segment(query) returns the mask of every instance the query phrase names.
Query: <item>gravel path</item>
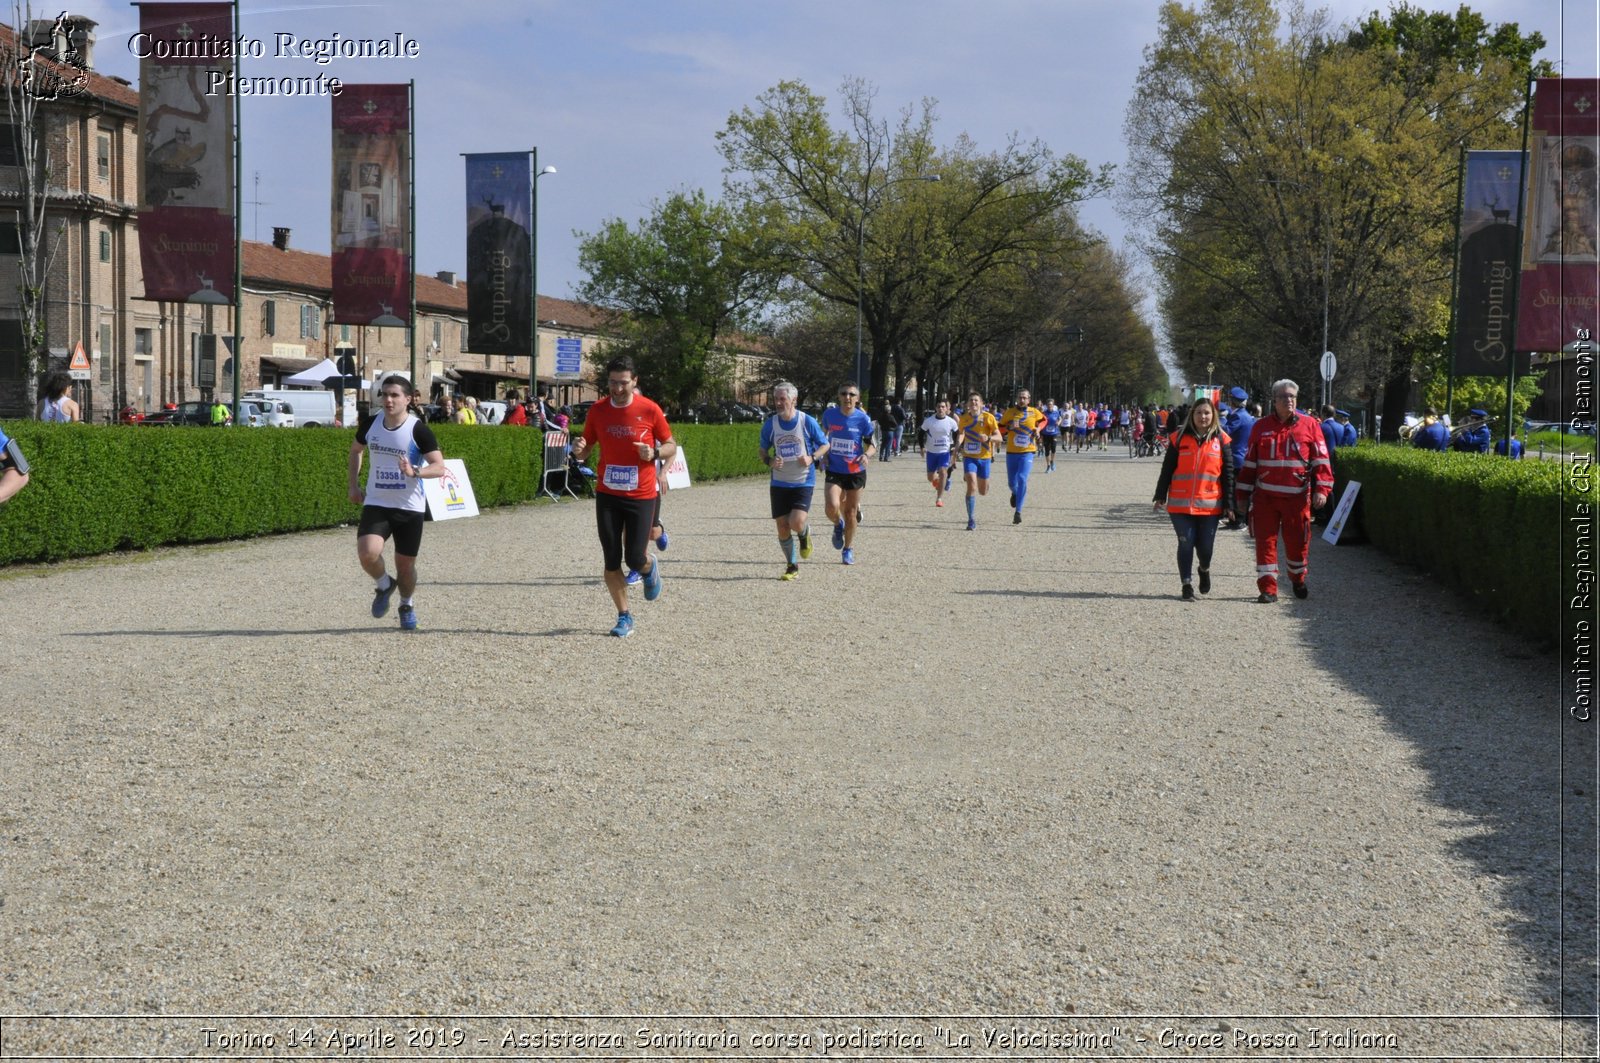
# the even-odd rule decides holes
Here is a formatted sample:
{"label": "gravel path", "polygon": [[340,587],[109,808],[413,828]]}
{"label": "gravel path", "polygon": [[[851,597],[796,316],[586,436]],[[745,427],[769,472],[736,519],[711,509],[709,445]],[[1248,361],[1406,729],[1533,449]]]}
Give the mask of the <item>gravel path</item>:
{"label": "gravel path", "polygon": [[[669,495],[664,597],[636,605],[637,635],[614,641],[589,504],[535,505],[427,527],[415,636],[372,620],[349,529],[2,572],[5,736],[0,749],[0,1015],[903,1015],[858,1024],[884,1039],[970,1028],[977,1043],[1031,1015],[1032,1027],[1092,1039],[1100,1055],[1260,1054],[1254,1036],[1306,1054],[1315,1027],[1395,1040],[1336,1052],[1373,1055],[1594,1054],[1593,1023],[1558,1022],[1563,973],[1568,1011],[1593,1011],[1593,930],[1593,874],[1570,874],[1565,953],[1560,950],[1560,868],[1593,868],[1593,725],[1564,724],[1555,660],[1464,612],[1461,602],[1366,548],[1313,547],[1310,601],[1255,606],[1250,541],[1224,532],[1209,601],[1178,603],[1170,527],[1147,504],[1157,467],[1110,452],[1063,459],[1056,474],[1035,473],[1024,525],[1010,525],[1002,478],[967,534],[960,499],[935,510],[918,455],[874,468],[854,568],[840,566],[823,530],[798,582],[785,584],[762,481],[713,484]],[[4,1052],[214,1053],[205,1036],[286,1035],[270,1023],[97,1023],[12,1021],[0,1029]],[[458,1019],[472,1049],[503,1055],[502,1035],[540,1024]],[[771,1021],[818,1038],[836,1020]],[[727,1024],[660,1019],[658,1028],[728,1029]]]}

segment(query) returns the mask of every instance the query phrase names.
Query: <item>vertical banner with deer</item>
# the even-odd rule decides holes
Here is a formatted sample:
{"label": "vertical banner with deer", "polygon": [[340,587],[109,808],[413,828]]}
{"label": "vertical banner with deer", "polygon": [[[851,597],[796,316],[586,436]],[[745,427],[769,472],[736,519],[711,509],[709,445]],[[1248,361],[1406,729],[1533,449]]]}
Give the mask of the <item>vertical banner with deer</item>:
{"label": "vertical banner with deer", "polygon": [[1521,151],[1470,151],[1467,155],[1461,216],[1454,368],[1455,374],[1504,377],[1512,346],[1512,306],[1518,266],[1516,212],[1523,165]]}
{"label": "vertical banner with deer", "polygon": [[141,3],[140,28],[148,43],[140,67],[139,242],[146,300],[225,304],[233,302],[235,245],[232,95],[207,93],[208,79],[233,73],[233,6],[228,3]]}
{"label": "vertical banner with deer", "polygon": [[333,320],[337,324],[410,327],[410,272],[412,268],[412,234],[410,230],[409,85],[345,85],[332,102],[332,186],[331,223]]}
{"label": "vertical banner with deer", "polygon": [[528,152],[466,155],[467,225],[468,351],[476,353],[531,356],[533,331],[531,303],[532,270],[530,229],[531,213],[531,158]]}
{"label": "vertical banner with deer", "polygon": [[1517,345],[1518,351],[1556,352],[1582,338],[1592,343],[1600,326],[1600,179],[1600,79],[1541,78],[1536,81],[1522,252],[1521,288],[1518,306]]}

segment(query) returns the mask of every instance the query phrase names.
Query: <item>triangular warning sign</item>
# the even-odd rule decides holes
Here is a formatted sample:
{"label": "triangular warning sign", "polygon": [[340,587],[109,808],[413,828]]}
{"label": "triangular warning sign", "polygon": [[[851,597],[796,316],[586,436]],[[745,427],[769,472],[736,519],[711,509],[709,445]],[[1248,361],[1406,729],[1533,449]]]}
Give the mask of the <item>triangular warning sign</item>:
{"label": "triangular warning sign", "polygon": [[90,361],[80,340],[75,348],[69,364],[69,370],[87,371],[91,368]]}

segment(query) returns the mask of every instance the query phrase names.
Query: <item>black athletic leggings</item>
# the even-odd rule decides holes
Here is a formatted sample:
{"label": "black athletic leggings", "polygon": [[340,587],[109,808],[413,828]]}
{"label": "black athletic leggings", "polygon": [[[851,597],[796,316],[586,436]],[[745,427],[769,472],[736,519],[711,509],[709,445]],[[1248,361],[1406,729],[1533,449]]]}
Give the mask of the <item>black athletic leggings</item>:
{"label": "black athletic leggings", "polygon": [[597,527],[604,555],[605,571],[620,571],[624,559],[630,569],[644,573],[647,567],[647,549],[657,498],[634,498],[598,491],[595,500]]}

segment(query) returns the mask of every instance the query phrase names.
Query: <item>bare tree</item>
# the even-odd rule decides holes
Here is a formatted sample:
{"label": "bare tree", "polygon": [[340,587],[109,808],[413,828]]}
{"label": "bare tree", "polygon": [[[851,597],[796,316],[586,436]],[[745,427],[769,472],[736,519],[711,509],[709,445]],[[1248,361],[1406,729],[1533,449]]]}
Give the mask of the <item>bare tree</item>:
{"label": "bare tree", "polygon": [[20,324],[22,372],[26,407],[36,407],[38,386],[47,346],[46,281],[66,227],[58,223],[53,233],[48,230],[47,216],[53,192],[49,104],[82,91],[87,75],[76,61],[70,21],[64,13],[56,18],[49,39],[35,46],[29,39],[33,22],[32,4],[14,1],[11,7],[13,27],[7,32],[0,26],[0,90],[5,96],[11,144],[0,144],[0,156],[11,160],[16,187],[10,189],[19,237],[18,311]]}

